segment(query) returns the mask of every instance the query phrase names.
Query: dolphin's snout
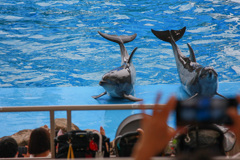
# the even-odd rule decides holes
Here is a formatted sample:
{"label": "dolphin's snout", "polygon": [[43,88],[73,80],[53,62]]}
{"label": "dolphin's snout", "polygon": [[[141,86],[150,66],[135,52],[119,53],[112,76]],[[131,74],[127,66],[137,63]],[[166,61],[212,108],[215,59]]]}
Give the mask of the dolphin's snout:
{"label": "dolphin's snout", "polygon": [[100,87],[101,86],[107,82],[102,80],[99,82]]}
{"label": "dolphin's snout", "polygon": [[214,71],[216,70],[210,70],[208,71],[209,77],[217,77],[218,76],[216,72]]}
{"label": "dolphin's snout", "polygon": [[212,76],[213,73],[212,70],[209,70],[209,76]]}

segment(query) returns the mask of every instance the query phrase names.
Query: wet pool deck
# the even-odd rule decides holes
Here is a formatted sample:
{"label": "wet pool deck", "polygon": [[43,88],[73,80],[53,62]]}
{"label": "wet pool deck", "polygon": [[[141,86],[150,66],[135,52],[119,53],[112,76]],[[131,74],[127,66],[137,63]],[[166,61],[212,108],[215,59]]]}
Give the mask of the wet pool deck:
{"label": "wet pool deck", "polygon": [[[87,105],[110,104],[134,104],[139,102],[132,102],[127,100],[121,99],[115,99],[111,98],[107,95],[105,95],[96,100],[91,97],[93,95],[97,95],[105,91],[100,85],[96,87],[59,87],[37,88],[0,88],[0,107],[13,106],[45,106],[50,105],[48,106],[63,105]],[[135,86],[135,96],[139,98],[143,98],[145,104],[150,104],[154,103],[156,95],[158,92],[162,93],[162,98],[160,103],[165,103],[170,96],[175,94],[180,98],[186,98],[187,96],[182,89],[179,84],[162,84],[158,85],[143,85]],[[227,97],[235,97],[236,94],[240,94],[240,82],[234,82],[232,83],[219,83],[218,92],[223,95]]]}

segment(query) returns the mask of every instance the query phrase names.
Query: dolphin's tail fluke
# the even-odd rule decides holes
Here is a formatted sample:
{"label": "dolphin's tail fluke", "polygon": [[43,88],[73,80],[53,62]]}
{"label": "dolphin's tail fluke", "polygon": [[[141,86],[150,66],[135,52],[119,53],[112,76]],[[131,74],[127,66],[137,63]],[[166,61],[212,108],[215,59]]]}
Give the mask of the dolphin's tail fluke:
{"label": "dolphin's tail fluke", "polygon": [[[169,31],[171,30],[163,31],[156,31],[152,29],[151,30],[154,35],[158,38],[164,41],[171,43],[173,37],[174,40],[175,42],[179,40],[184,35],[186,28],[185,26],[184,28],[183,28],[179,30],[173,30]],[[172,38],[170,37],[172,36]]]}
{"label": "dolphin's tail fluke", "polygon": [[122,64],[127,62],[127,61],[129,58],[129,56],[126,49],[124,45],[124,43],[127,43],[132,41],[136,38],[137,34],[134,34],[130,36],[122,36],[112,35],[101,33],[99,30],[98,32],[100,35],[108,40],[110,40],[110,41],[118,43],[120,47],[121,53],[121,58]]}
{"label": "dolphin's tail fluke", "polygon": [[103,33],[102,34],[99,30],[98,32],[99,34],[106,39],[111,41],[114,42],[119,43],[117,44],[122,44],[127,43],[132,41],[136,38],[137,34],[136,33],[130,36],[125,36],[111,35]]}

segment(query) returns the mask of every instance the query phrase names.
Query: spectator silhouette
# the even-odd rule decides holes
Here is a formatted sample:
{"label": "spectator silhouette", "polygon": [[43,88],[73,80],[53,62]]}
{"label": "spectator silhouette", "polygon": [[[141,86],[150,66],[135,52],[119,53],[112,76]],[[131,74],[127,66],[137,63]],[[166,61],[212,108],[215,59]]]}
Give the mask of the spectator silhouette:
{"label": "spectator silhouette", "polygon": [[30,136],[29,144],[28,149],[28,151],[30,155],[30,157],[51,157],[50,150],[50,135],[49,131],[43,128],[37,128],[33,130]]}
{"label": "spectator silhouette", "polygon": [[18,155],[18,145],[15,139],[14,139],[10,137],[4,137],[0,142],[0,158],[16,158]]}

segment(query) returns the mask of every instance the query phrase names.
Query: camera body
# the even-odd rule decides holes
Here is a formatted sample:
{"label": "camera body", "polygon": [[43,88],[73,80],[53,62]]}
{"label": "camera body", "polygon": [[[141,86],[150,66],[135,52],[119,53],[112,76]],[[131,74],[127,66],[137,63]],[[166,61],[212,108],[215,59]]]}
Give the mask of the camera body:
{"label": "camera body", "polygon": [[18,157],[24,157],[23,154],[27,154],[28,149],[26,148],[28,147],[23,146],[19,146],[18,149],[18,153],[19,151]]}
{"label": "camera body", "polygon": [[238,104],[236,100],[237,99],[227,99],[229,100],[221,99],[215,99],[206,97],[203,97],[199,98],[182,101],[178,101],[177,103],[176,110],[176,116],[177,126],[194,125],[216,124],[218,124],[223,125],[221,124],[229,125],[233,124],[233,123],[232,119],[228,116],[227,111],[228,107],[234,107],[236,108]]}

